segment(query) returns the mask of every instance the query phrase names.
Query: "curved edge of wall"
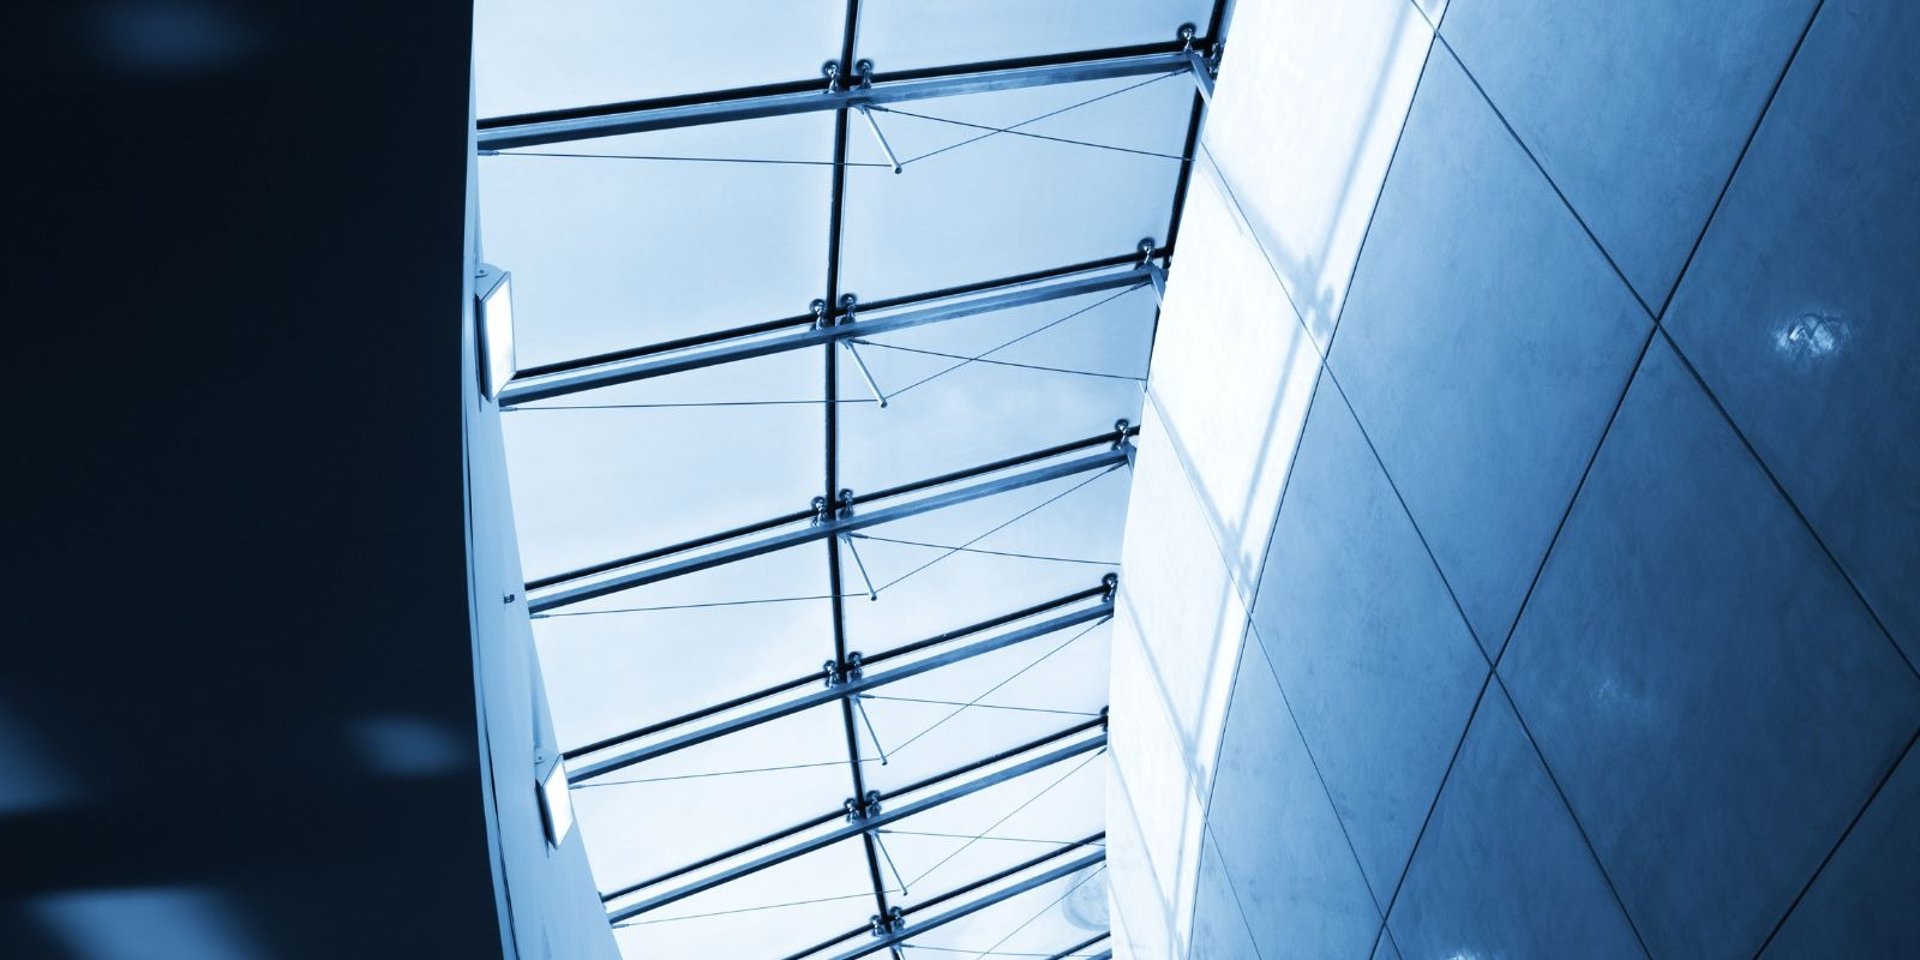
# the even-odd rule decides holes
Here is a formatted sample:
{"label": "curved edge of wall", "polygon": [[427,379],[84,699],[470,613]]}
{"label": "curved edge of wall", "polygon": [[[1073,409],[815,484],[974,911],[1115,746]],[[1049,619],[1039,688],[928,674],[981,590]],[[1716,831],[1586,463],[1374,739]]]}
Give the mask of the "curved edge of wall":
{"label": "curved edge of wall", "polygon": [[511,505],[500,409],[481,392],[473,283],[480,262],[476,150],[470,140],[468,151],[464,302],[461,336],[461,396],[464,439],[469,598],[483,792],[503,955],[514,960],[617,960],[619,952],[589,866],[579,828],[567,831],[557,846],[549,842],[540,799],[540,777],[558,761],[560,752],[547,704],[525,597]]}

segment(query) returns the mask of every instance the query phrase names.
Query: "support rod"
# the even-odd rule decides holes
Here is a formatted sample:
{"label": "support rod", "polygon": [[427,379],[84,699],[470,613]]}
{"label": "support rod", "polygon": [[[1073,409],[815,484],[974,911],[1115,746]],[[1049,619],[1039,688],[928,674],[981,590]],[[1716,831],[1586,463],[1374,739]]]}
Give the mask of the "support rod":
{"label": "support rod", "polygon": [[700,350],[671,352],[642,348],[600,363],[548,365],[546,371],[516,378],[502,388],[498,399],[503,408],[706,367],[824,345],[992,312],[1148,283],[1152,276],[1142,264],[1131,269],[1069,276],[1036,283],[1009,284],[1009,289],[920,305],[893,314],[869,318],[866,310],[855,320],[770,335],[749,335],[737,342]]}
{"label": "support rod", "polygon": [[1007,887],[925,920],[835,956],[832,960],[854,960],[894,946],[1004,901],[1103,862],[1106,854],[1102,851],[1078,859]]}
{"label": "support rod", "polygon": [[581,764],[570,769],[572,782],[578,783],[705,742],[820,706],[845,700],[853,695],[915,676],[955,663],[1084,623],[1110,618],[1114,605],[1109,601],[888,670],[869,674],[643,747],[636,747],[602,759]]}
{"label": "support rod", "polygon": [[[845,809],[834,809],[813,818],[729,848],[640,881],[634,882],[602,895],[602,901],[610,901],[737,857],[844,818]],[[1104,718],[1078,723],[985,757],[981,757],[909,785],[881,792],[881,800],[886,801],[954,780],[1021,755],[1042,749],[1105,725]]]}
{"label": "support rod", "polygon": [[[620,922],[829,846],[833,844],[954,801],[1007,781],[1104,747],[1108,738],[1104,732],[1095,737],[965,783],[930,797],[867,817],[740,865],[610,912],[610,922]],[[1067,872],[1087,864],[1077,861]]]}
{"label": "support rod", "polygon": [[[1061,478],[1126,464],[1129,456],[1122,443],[1114,449],[986,481],[869,512],[831,518],[805,527],[692,556],[614,575],[601,580],[561,588],[528,599],[528,609],[534,614],[698,571],[875,526]],[[578,580],[575,574],[546,578],[545,583],[555,584]]]}
{"label": "support rod", "polygon": [[897,175],[903,171],[903,166],[886,139],[877,122],[873,117],[870,108],[863,104],[857,108],[889,162],[893,172]]}
{"label": "support rod", "polygon": [[477,124],[477,149],[502,150],[691,126],[1048,85],[1181,72],[1189,67],[1185,49],[1177,43],[1167,43],[960,65],[874,75],[870,87],[853,82],[830,90],[822,80],[813,79],[705,93],[482,119]]}

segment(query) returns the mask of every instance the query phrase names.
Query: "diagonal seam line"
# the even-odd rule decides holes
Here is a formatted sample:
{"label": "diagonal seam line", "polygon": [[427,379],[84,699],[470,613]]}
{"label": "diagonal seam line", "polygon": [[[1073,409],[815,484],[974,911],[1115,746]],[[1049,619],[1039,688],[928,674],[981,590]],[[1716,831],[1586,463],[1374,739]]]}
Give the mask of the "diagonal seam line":
{"label": "diagonal seam line", "polygon": [[1037,371],[1138,382],[1145,382],[1147,377],[1059,367],[990,359],[884,343],[862,338],[854,338],[851,342],[876,348],[936,357]]}
{"label": "diagonal seam line", "polygon": [[1560,186],[1546,170],[1530,146],[1525,142],[1485,90],[1481,83],[1442,35],[1436,33],[1435,42],[1446,50],[1450,58],[1474,87],[1481,98],[1551,189],[1634,299],[1651,319],[1657,317],[1656,312],[1623,271],[1611,253],[1600,240],[1582,215],[1571,203]]}
{"label": "diagonal seam line", "polygon": [[996,828],[1040,799],[1085,767],[1093,760],[1106,752],[1106,747],[1100,747],[1028,799],[977,834],[969,838],[966,842],[917,876],[911,883],[917,885],[941,867],[984,838]]}
{"label": "diagonal seam line", "polygon": [[1697,370],[1664,328],[1659,328],[1657,332],[1698,385],[1750,457],[1838,574],[1898,657],[1916,677],[1920,677],[1920,670],[1908,656],[1862,591],[1780,480]]}
{"label": "diagonal seam line", "polygon": [[1093,303],[1077,309],[1028,332],[999,344],[987,350],[903,387],[887,397],[891,399],[973,363],[985,359],[991,355],[1107,304],[1146,285],[1142,283],[1124,288]]}
{"label": "diagonal seam line", "polygon": [[1174,154],[1169,154],[1090,141],[1032,133],[1009,127],[1003,128],[940,117],[873,104],[870,109],[895,115],[967,128],[1063,144],[1081,146],[1101,150],[1173,160],[1186,163],[1187,158]]}
{"label": "diagonal seam line", "polygon": [[[1320,785],[1356,866],[1366,885],[1370,898],[1384,921],[1386,912],[1373,888],[1373,883],[1366,880],[1366,869],[1352,840],[1350,831],[1328,784],[1313,748],[1299,722],[1283,683],[1269,656],[1264,640],[1250,621],[1249,632],[1258,646],[1261,658],[1274,680],[1284,708]],[[1222,867],[1231,873],[1229,866],[1223,861]]]}
{"label": "diagonal seam line", "polygon": [[874,593],[881,593],[945,560],[1056,502],[1121,468],[1122,464],[1116,464],[1081,481],[1061,492],[955,547],[877,588]]}
{"label": "diagonal seam line", "polygon": [[962,704],[942,718],[897,746],[894,751],[895,756],[906,747],[936,730],[968,709],[977,706],[979,702],[1039,665],[1108,621],[1102,619],[1094,622],[1004,679],[966,703]]}
{"label": "diagonal seam line", "polygon": [[[1005,130],[1012,131],[1064,113],[1084,107],[1182,74],[1187,71],[1181,70],[1155,77],[1038,115],[1011,125]],[[945,153],[999,135],[1001,131],[996,130],[955,143],[912,158],[902,162],[902,166]]]}
{"label": "diagonal seam line", "polygon": [[1759,112],[1705,220],[1663,301],[1656,318],[1657,323],[1664,317],[1715,219],[1734,181],[1761,129],[1784,82],[1823,8],[1826,0],[1817,0],[1814,8],[1762,104]]}
{"label": "diagonal seam line", "polygon": [[1793,899],[1753,955],[1754,960],[1760,960],[1839,851],[1888,783],[1913,751],[1916,741],[1920,741],[1920,727],[1917,727],[1893,762],[1875,785],[1867,798]]}

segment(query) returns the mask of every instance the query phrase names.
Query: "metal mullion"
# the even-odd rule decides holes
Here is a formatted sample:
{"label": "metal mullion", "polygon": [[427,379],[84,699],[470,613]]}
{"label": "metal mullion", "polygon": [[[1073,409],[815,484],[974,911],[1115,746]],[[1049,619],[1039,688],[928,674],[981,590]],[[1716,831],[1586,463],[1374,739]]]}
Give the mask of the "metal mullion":
{"label": "metal mullion", "polygon": [[814,514],[810,511],[798,511],[791,513],[627,556],[594,564],[587,567],[528,581],[524,587],[530,591],[640,563],[770,530],[806,520]]}
{"label": "metal mullion", "polygon": [[974,794],[991,787],[1105,747],[1108,736],[1102,734],[954,787],[939,794],[879,813],[733,868],[610,912],[610,921],[619,922],[808,854],[861,834]]}
{"label": "metal mullion", "polygon": [[868,673],[828,688],[647,746],[636,748],[598,761],[581,763],[570,770],[573,782],[581,782],[755,726],[849,698],[862,691],[894,683],[958,662],[1084,623],[1109,618],[1114,610],[1111,600],[1095,606],[1000,635],[890,670]]}
{"label": "metal mullion", "polygon": [[1064,950],[1050,956],[1045,960],[1066,960],[1078,952],[1110,938],[1111,934],[1109,931],[1096,934],[1069,947]]}
{"label": "metal mullion", "polygon": [[[690,557],[529,598],[528,609],[537,613],[757,556],[942,509],[1066,477],[1128,464],[1129,452],[1117,449],[988,481],[861,514],[833,518],[807,527]],[[549,584],[580,578],[569,575],[548,579]]]}
{"label": "metal mullion", "polygon": [[[1082,840],[1066,843],[1047,852],[1012,866],[946,891],[906,908],[903,913],[910,917],[917,913],[1030,869],[1102,840],[1105,836],[1104,831]],[[858,927],[785,957],[781,960],[801,960],[844,941],[869,932],[870,927]],[[1088,946],[1102,938],[1104,934],[1070,949],[1069,952]]]}
{"label": "metal mullion", "polygon": [[[784,320],[721,332],[738,336],[703,335],[519,371],[499,393],[499,403],[506,408],[679,373],[785,353],[989,313],[1148,283],[1152,278],[1135,253],[1133,270],[1054,278],[1047,286],[1028,281],[1008,289],[965,300],[944,303],[920,301],[926,305],[884,316],[849,320],[845,310],[822,313],[819,324],[766,337],[769,327],[780,331],[797,325]],[[699,352],[684,352],[687,346],[712,346]]]}
{"label": "metal mullion", "polygon": [[[845,809],[837,809],[680,866],[663,873],[627,885],[602,895],[602,900],[612,900],[750,852],[754,850],[792,837],[844,817]],[[910,787],[883,794],[883,799],[962,777],[999,762],[1052,745],[1098,725],[1102,722],[1076,724],[989,757],[977,759],[924,780]]]}
{"label": "metal mullion", "polygon": [[1106,855],[1102,852],[1079,859],[972,901],[929,919],[917,922],[907,929],[877,939],[870,943],[836,955],[832,960],[855,960],[880,950],[892,948],[910,938],[959,920],[985,909],[1104,861]]}
{"label": "metal mullion", "polygon": [[[631,740],[662,732],[800,687],[820,682],[824,677],[818,671],[706,706],[626,732],[564,751],[563,758],[570,761]],[[927,648],[947,643],[1044,613],[1104,594],[1109,588],[1104,584],[1085,589],[965,626],[863,656],[863,666],[872,666]]]}
{"label": "metal mullion", "polygon": [[[1187,49],[1179,43],[1161,43],[875,74],[870,87],[850,82],[852,61],[842,64],[839,91],[822,90],[823,80],[800,80],[762,86],[482,119],[477,122],[476,149],[494,151],[698,125],[901,102],[1048,85],[1172,73],[1188,69]],[[1211,43],[1197,37],[1196,46]]]}
{"label": "metal mullion", "polygon": [[[849,113],[844,105],[835,111],[834,163],[831,174],[829,230],[826,264],[826,293],[821,314],[823,324],[835,324],[839,316],[841,263],[846,191]],[[824,496],[830,510],[839,502],[838,457],[839,404],[838,399],[837,353],[832,342],[825,344],[824,464],[825,482]],[[824,541],[828,556],[829,591],[836,677],[846,677],[851,668],[846,632],[839,536],[829,536]],[[839,700],[855,808],[864,809],[867,790],[854,715],[855,701],[849,696]],[[858,0],[847,0],[838,72],[842,82],[853,82],[860,10]],[[872,834],[862,832],[861,838],[878,916],[885,919],[891,913]]]}
{"label": "metal mullion", "polygon": [[1022,466],[1118,440],[1138,435],[1138,426],[1129,426],[1124,429],[1114,431],[944,474],[886,488],[863,495],[856,495],[852,502],[856,505],[863,505],[1015,467]]}

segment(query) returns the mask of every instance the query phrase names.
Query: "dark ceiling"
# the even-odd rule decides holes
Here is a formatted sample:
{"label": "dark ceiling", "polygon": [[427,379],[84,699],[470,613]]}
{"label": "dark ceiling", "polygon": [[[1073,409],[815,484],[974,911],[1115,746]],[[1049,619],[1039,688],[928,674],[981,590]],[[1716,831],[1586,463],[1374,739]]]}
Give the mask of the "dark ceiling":
{"label": "dark ceiling", "polygon": [[5,317],[10,352],[4,507],[8,573],[0,679],[0,957],[485,957],[500,950],[478,772],[466,589],[458,364],[470,10],[464,3],[327,3],[122,0],[51,4],[10,26]]}

